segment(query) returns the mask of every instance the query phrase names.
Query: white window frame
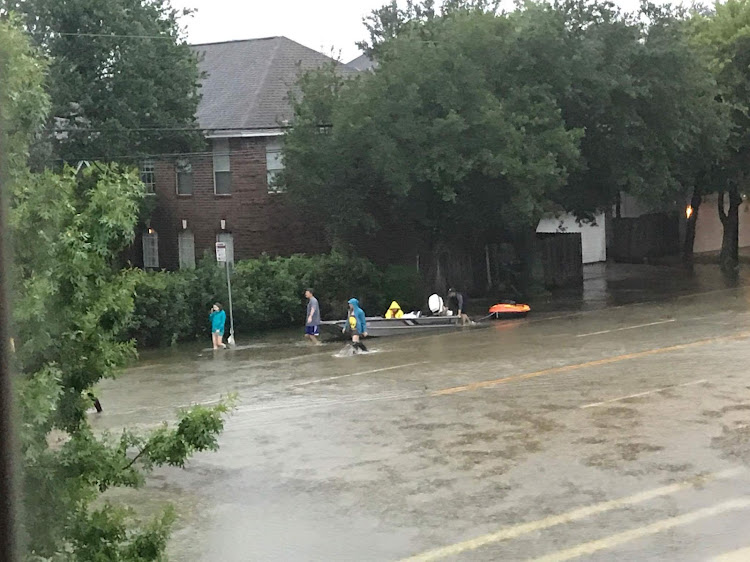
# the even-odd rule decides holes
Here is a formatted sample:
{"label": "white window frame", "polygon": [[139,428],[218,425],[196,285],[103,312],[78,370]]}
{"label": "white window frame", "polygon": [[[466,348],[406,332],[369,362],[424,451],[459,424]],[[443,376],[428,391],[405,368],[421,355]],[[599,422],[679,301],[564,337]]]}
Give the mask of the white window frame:
{"label": "white window frame", "polygon": [[150,228],[142,235],[142,253],[144,269],[159,269],[158,233]]}
{"label": "white window frame", "polygon": [[[183,230],[178,233],[178,256],[180,269],[195,269],[196,264],[195,255],[195,240],[194,233],[189,230]],[[185,241],[189,241],[189,245],[186,249],[185,245]]]}
{"label": "white window frame", "polygon": [[143,159],[139,165],[139,173],[141,181],[145,185],[147,193],[151,194],[155,193],[156,182],[155,173],[155,159]]}
{"label": "white window frame", "polygon": [[276,194],[285,192],[284,187],[273,186],[273,182],[277,174],[284,169],[283,156],[283,142],[279,139],[272,139],[267,142],[266,149],[267,188],[269,194]]}
{"label": "white window frame", "polygon": [[234,265],[234,238],[232,232],[222,232],[216,235],[216,242],[223,242],[226,247],[226,258],[228,263],[232,266]]}
{"label": "white window frame", "polygon": [[[193,195],[194,187],[193,179],[192,162],[187,158],[178,158],[175,162],[175,184],[176,194],[181,197],[188,197]],[[180,174],[190,174],[191,188],[190,193],[180,193]]]}
{"label": "white window frame", "polygon": [[[212,144],[213,166],[214,195],[226,196],[231,195],[231,155],[228,138],[214,138]],[[217,173],[229,173],[229,193],[217,193]]]}

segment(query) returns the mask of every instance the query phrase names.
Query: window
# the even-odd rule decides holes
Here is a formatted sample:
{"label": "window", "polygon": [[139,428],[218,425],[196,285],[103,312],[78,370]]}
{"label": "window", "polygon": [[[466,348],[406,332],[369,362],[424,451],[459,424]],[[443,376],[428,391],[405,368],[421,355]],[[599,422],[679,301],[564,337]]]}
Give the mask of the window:
{"label": "window", "polygon": [[194,235],[191,231],[183,230],[178,235],[179,263],[180,269],[195,269],[195,246]]}
{"label": "window", "polygon": [[175,170],[177,186],[177,195],[193,195],[193,179],[191,162],[186,158],[179,158],[175,164]]}
{"label": "window", "polygon": [[268,193],[278,193],[283,192],[283,187],[276,185],[278,173],[284,168],[282,152],[282,145],[280,141],[274,140],[268,143],[266,147],[267,177]]}
{"label": "window", "polygon": [[220,195],[227,195],[231,194],[231,181],[230,158],[229,139],[214,139],[213,144],[213,157],[214,179],[215,194]]}
{"label": "window", "polygon": [[226,247],[226,252],[228,264],[234,265],[234,258],[233,235],[230,233],[219,233],[216,238],[217,242],[221,242],[225,243]]}
{"label": "window", "polygon": [[144,269],[159,269],[158,242],[158,234],[153,229],[149,228],[143,235],[142,239],[143,247],[143,261]]}
{"label": "window", "polygon": [[155,193],[155,163],[153,159],[142,160],[140,167],[140,179],[146,187],[148,193]]}

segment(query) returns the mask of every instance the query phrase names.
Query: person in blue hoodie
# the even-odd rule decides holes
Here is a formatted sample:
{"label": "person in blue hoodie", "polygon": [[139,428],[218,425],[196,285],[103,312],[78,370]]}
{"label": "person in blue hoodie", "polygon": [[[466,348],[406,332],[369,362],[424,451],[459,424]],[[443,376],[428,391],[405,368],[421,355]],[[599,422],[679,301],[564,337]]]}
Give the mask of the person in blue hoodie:
{"label": "person in blue hoodie", "polygon": [[222,343],[226,321],[226,314],[220,303],[215,303],[212,308],[209,317],[211,324],[212,341],[214,350],[221,348],[226,349],[226,344]]}
{"label": "person in blue hoodie", "polygon": [[363,344],[360,339],[367,336],[366,315],[359,305],[359,301],[355,298],[353,298],[348,301],[349,308],[348,317],[348,327],[350,331],[352,339],[352,345],[355,350],[366,352],[367,348]]}

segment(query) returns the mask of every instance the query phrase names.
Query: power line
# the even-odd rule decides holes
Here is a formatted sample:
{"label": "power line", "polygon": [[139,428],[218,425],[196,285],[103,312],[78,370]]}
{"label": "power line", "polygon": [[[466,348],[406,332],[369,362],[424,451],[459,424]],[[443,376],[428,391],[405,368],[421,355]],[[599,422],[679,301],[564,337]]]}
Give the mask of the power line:
{"label": "power line", "polygon": [[144,127],[122,128],[112,127],[114,128],[102,128],[56,127],[46,127],[42,129],[51,133],[84,132],[108,132],[112,131],[121,132],[176,131],[237,131],[260,130],[274,130],[290,128],[290,125],[275,125],[277,126],[229,127],[216,127],[212,128],[198,127]]}
{"label": "power line", "polygon": [[[215,153],[212,151],[197,151],[193,152],[186,152],[164,153],[120,156],[80,157],[76,158],[75,161],[109,161],[132,160],[143,160],[165,158],[176,158],[192,156],[211,156]],[[244,149],[242,150],[230,151],[230,156],[235,155],[242,155],[257,154],[257,150]],[[49,162],[71,162],[62,158],[51,158],[46,160]]]}
{"label": "power line", "polygon": [[52,35],[67,36],[92,37],[93,38],[122,38],[145,39],[157,39],[172,40],[176,37],[169,35],[148,35],[126,34],[86,33],[88,32],[61,32],[51,31]]}

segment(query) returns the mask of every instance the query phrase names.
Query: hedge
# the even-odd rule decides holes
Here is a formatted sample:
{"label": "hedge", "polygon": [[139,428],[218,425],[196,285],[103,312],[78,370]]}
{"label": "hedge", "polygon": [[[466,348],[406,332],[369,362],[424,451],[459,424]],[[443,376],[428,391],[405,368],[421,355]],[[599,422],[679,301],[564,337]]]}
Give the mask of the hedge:
{"label": "hedge", "polygon": [[[313,287],[324,319],[342,318],[346,312],[346,302],[353,297],[357,297],[368,315],[382,315],[392,300],[397,299],[405,310],[421,308],[423,299],[421,278],[414,268],[402,266],[390,266],[384,269],[363,258],[334,253],[313,256],[267,257],[236,262],[231,275],[235,326],[235,332],[243,333],[304,324],[305,309],[304,288]],[[208,312],[213,302],[221,302],[226,309],[228,302],[224,269],[207,256],[192,270],[149,272],[139,272],[135,292],[135,307],[127,337],[135,338],[141,346],[163,346],[200,337],[209,337]]]}

